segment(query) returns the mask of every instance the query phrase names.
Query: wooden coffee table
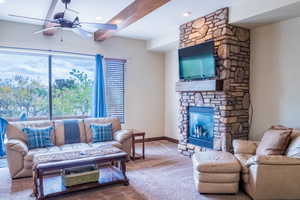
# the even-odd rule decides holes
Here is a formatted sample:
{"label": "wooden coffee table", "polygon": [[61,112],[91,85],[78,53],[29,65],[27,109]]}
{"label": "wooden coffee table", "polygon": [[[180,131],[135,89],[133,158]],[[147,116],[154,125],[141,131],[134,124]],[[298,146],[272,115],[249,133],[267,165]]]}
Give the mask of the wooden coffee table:
{"label": "wooden coffee table", "polygon": [[[91,157],[82,158],[73,160],[69,160],[54,162],[42,163],[34,164],[33,171],[33,182],[34,180],[33,195],[37,198],[35,199],[41,200],[57,196],[68,193],[99,187],[115,184],[120,184],[129,185],[129,181],[126,175],[126,162],[128,154],[122,151],[111,154]],[[106,163],[114,163],[114,165],[110,164],[100,168],[100,174],[99,181],[94,183],[90,183],[69,187],[65,187],[62,182],[62,178],[61,174],[53,174],[53,172],[61,171],[67,168],[77,167],[87,165],[94,165],[98,166]]]}

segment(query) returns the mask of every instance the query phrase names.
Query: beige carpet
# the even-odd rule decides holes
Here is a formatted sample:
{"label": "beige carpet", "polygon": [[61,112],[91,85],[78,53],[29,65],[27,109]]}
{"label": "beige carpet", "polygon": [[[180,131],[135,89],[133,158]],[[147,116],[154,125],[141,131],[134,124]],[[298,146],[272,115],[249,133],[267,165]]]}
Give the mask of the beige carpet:
{"label": "beige carpet", "polygon": [[[237,195],[200,195],[195,189],[193,181],[191,160],[189,158],[179,155],[176,148],[176,144],[164,141],[146,143],[146,160],[136,160],[138,161],[128,163],[128,176],[130,180],[130,186],[119,185],[85,191],[63,196],[55,199],[78,200],[160,200],[250,200],[247,196],[241,192]],[[32,182],[31,178],[21,179],[11,181],[8,172],[8,168],[0,169],[0,200],[31,200],[35,198],[30,197]]]}

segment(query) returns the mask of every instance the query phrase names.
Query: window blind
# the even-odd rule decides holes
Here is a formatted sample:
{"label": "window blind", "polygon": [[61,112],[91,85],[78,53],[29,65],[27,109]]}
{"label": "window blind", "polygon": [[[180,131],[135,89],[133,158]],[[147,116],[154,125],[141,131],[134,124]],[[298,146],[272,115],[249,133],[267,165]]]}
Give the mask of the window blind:
{"label": "window blind", "polygon": [[105,58],[105,64],[106,68],[105,69],[106,101],[106,107],[108,116],[112,117],[116,117],[120,119],[121,123],[124,123],[125,119],[124,114],[124,75],[126,60],[119,59]]}

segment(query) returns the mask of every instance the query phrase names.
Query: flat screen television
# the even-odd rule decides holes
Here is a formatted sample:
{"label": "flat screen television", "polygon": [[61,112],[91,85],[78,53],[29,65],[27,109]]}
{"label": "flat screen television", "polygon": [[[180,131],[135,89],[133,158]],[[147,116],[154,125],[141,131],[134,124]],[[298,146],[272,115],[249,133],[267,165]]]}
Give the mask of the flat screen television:
{"label": "flat screen television", "polygon": [[197,45],[181,49],[179,49],[179,69],[180,79],[183,80],[197,80],[214,78],[216,75],[216,67],[214,53],[214,44],[213,40],[208,42]]}

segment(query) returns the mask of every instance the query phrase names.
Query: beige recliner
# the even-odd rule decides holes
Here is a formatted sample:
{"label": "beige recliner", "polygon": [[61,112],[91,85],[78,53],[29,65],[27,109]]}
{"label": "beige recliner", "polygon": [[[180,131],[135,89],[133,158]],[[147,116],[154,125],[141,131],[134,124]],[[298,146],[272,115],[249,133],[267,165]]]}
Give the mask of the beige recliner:
{"label": "beige recliner", "polygon": [[260,156],[255,155],[256,153],[256,149],[259,143],[255,141],[237,140],[233,140],[234,156],[239,160],[242,167],[242,184],[244,189],[253,199],[258,200],[299,200],[300,198],[300,134],[293,133],[292,140],[286,152],[286,155]]}
{"label": "beige recliner", "polygon": [[[59,120],[51,121],[33,121],[17,122],[9,123],[7,130],[7,141],[6,146],[8,165],[10,173],[12,178],[17,178],[33,176],[32,175],[33,155],[37,153],[45,153],[62,151],[66,151],[71,149],[86,148],[95,148],[101,145],[106,144],[110,144],[115,146],[125,151],[130,155],[131,151],[131,142],[132,130],[122,130],[121,125],[119,119],[115,118],[87,118],[85,119],[77,119],[80,131],[80,143],[70,144],[65,144],[64,131],[64,125],[63,121]],[[29,150],[27,144],[27,139],[26,135],[22,130],[23,128],[28,127],[33,128],[44,127],[48,127],[53,125],[54,129],[54,133],[52,139],[52,141],[55,146],[51,147],[33,149]],[[108,123],[112,123],[113,131],[113,141],[97,143],[92,143],[92,132],[89,125],[93,123],[98,124]]]}

